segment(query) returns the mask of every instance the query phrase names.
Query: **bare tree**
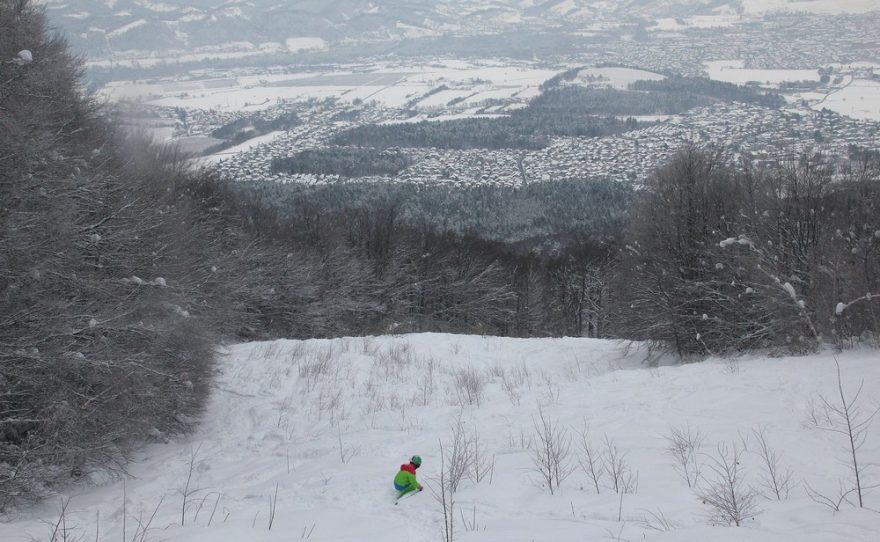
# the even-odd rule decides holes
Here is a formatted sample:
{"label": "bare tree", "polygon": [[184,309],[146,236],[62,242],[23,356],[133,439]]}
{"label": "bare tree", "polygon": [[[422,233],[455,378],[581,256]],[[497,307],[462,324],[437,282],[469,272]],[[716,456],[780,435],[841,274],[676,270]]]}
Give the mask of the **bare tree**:
{"label": "bare tree", "polygon": [[591,444],[589,436],[589,428],[585,420],[584,425],[582,430],[578,432],[578,442],[579,452],[578,464],[592,483],[597,494],[601,494],[600,487],[601,481],[605,472],[604,464],[602,458],[601,452]]}
{"label": "bare tree", "polygon": [[469,478],[473,483],[478,484],[489,475],[490,479],[494,468],[494,455],[490,457],[482,440],[476,428],[471,437],[471,443],[472,457],[470,463],[470,467]]}
{"label": "bare tree", "polygon": [[473,366],[458,369],[453,373],[456,397],[459,405],[463,406],[470,405],[479,406],[482,401],[484,392],[485,382],[484,376],[479,373]]}
{"label": "bare tree", "polygon": [[344,444],[341,425],[337,432],[337,439],[340,461],[344,464],[348,464],[352,458],[360,453],[360,447],[348,446]]}
{"label": "bare tree", "polygon": [[714,523],[739,526],[759,513],[757,502],[757,493],[745,485],[743,468],[741,462],[742,449],[735,444],[729,448],[724,442],[717,446],[715,455],[710,455],[707,465],[712,477],[704,478],[707,486],[701,490],[699,495],[703,502],[711,508],[710,520]]}
{"label": "bare tree", "polygon": [[474,443],[472,437],[468,435],[465,429],[461,414],[460,413],[452,427],[452,447],[448,449],[450,453],[446,467],[446,479],[449,489],[452,493],[456,492],[465,476],[472,472],[473,468],[474,454]]}
{"label": "bare tree", "polygon": [[621,451],[613,440],[606,434],[603,438],[604,449],[602,457],[604,471],[608,476],[611,482],[611,488],[618,494],[635,493],[638,487],[638,477],[637,473],[633,473],[626,460],[626,452]]}
{"label": "bare tree", "polygon": [[874,418],[880,411],[880,407],[870,412],[864,411],[859,403],[859,399],[864,386],[864,380],[862,380],[856,392],[849,397],[844,391],[840,365],[836,355],[835,360],[837,384],[837,397],[832,401],[819,394],[819,398],[821,403],[818,407],[814,406],[810,414],[810,418],[813,425],[822,430],[843,436],[845,440],[848,458],[847,463],[853,477],[853,487],[858,499],[858,507],[864,508],[864,492],[872,486],[865,486],[864,476],[868,466],[860,461],[859,453],[867,438],[869,430]]}
{"label": "bare tree", "polygon": [[836,495],[832,496],[828,493],[823,493],[816,490],[807,482],[805,482],[805,491],[810,498],[816,503],[827,507],[836,513],[840,511],[840,509],[844,502],[849,503],[848,498],[851,494],[855,492],[855,487],[849,487],[845,485],[843,480],[838,480],[838,490]]}
{"label": "bare tree", "polygon": [[201,443],[197,448],[191,450],[190,457],[188,464],[187,474],[184,486],[177,491],[182,495],[181,514],[181,526],[185,525],[187,510],[191,505],[193,496],[203,490],[198,488],[192,488],[193,476],[200,461],[198,457],[201,447]]}
{"label": "bare tree", "polygon": [[512,405],[520,406],[522,394],[519,389],[525,382],[525,378],[522,372],[515,371],[507,371],[502,367],[500,370],[500,375],[502,382],[502,388],[507,395]]}
{"label": "bare tree", "polygon": [[60,509],[58,519],[53,523],[49,523],[49,535],[48,542],[80,542],[85,539],[76,536],[75,532],[76,528],[68,524],[67,513],[70,502],[70,499],[61,498]]}
{"label": "bare tree", "polygon": [[559,422],[553,420],[539,407],[537,419],[533,418],[533,424],[536,437],[535,441],[536,445],[530,450],[534,471],[538,473],[552,495],[559,489],[562,482],[574,471],[570,463],[571,437],[567,429],[560,427]]}
{"label": "bare tree", "polygon": [[757,441],[758,445],[757,453],[761,458],[763,469],[761,480],[761,485],[774,497],[778,500],[783,500],[788,498],[791,492],[793,485],[793,473],[789,468],[785,468],[780,465],[781,456],[776,453],[769,445],[766,440],[765,431],[765,427],[760,428],[752,431]]}
{"label": "bare tree", "polygon": [[681,427],[672,427],[670,435],[667,439],[667,451],[673,458],[676,470],[689,487],[693,489],[700,480],[702,466],[698,454],[705,437],[698,429],[692,429],[689,424]]}
{"label": "bare tree", "polygon": [[449,481],[449,473],[447,467],[445,450],[442,441],[438,441],[441,461],[439,477],[436,484],[429,487],[441,509],[443,517],[443,525],[441,532],[443,542],[453,542],[455,533],[455,515],[454,517],[455,503],[454,492]]}

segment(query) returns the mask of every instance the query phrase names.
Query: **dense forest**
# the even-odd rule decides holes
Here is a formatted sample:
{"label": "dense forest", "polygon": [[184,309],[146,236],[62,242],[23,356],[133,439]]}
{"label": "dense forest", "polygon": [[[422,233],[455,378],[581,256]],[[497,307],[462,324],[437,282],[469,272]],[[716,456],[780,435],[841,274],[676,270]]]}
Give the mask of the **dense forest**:
{"label": "dense forest", "polygon": [[538,252],[550,255],[563,253],[578,239],[587,236],[598,241],[617,238],[624,227],[635,196],[633,186],[613,181],[568,179],[538,183],[516,188],[482,185],[459,187],[444,185],[425,186],[403,183],[371,183],[353,182],[315,185],[264,183],[230,183],[227,188],[243,199],[257,197],[267,207],[292,220],[312,214],[317,221],[320,213],[330,216],[354,209],[393,205],[398,219],[408,224],[431,228],[448,233],[477,237],[509,246],[518,253]]}
{"label": "dense forest", "polygon": [[679,114],[695,107],[708,105],[717,101],[710,97],[695,93],[685,92],[620,90],[607,88],[598,88],[569,85],[543,93],[532,101],[531,106],[534,115],[560,118],[572,113],[576,115],[630,116],[666,114]]}
{"label": "dense forest", "polygon": [[119,469],[130,443],[190,427],[206,396],[217,334],[214,325],[219,295],[212,295],[211,265],[224,266],[226,240],[213,234],[210,222],[196,218],[180,164],[169,155],[125,139],[101,118],[95,105],[81,96],[78,65],[61,38],[48,33],[43,12],[27,1],[0,2],[0,126],[0,424],[0,508],[38,493],[53,482],[83,475],[98,466]]}
{"label": "dense forest", "polygon": [[[522,121],[511,120],[511,116],[498,118],[471,118],[446,121],[426,121],[388,125],[367,125],[355,127],[338,135],[333,139],[333,143],[339,145],[385,148],[398,147],[418,147],[452,149],[464,149],[479,148],[496,149],[511,148],[535,150],[547,147],[549,143],[547,136],[536,132],[533,126],[525,127]],[[591,129],[601,130],[595,122]]]}
{"label": "dense forest", "polygon": [[[215,346],[222,341],[435,331],[523,336],[591,336],[643,340],[685,356],[769,348],[781,351],[809,351],[825,340],[844,347],[880,335],[880,292],[880,164],[872,154],[844,175],[817,156],[770,170],[736,166],[701,148],[686,149],[655,172],[641,190],[599,181],[559,181],[513,189],[478,187],[459,192],[448,189],[350,183],[317,187],[234,183],[207,171],[192,171],[173,149],[158,148],[116,131],[97,106],[81,95],[78,65],[61,39],[48,33],[42,12],[25,1],[0,3],[0,58],[5,59],[0,78],[0,420],[0,510],[100,468],[121,473],[131,446],[190,428],[208,396]],[[597,105],[565,91],[539,102],[504,125],[523,136],[526,125],[546,132],[571,130]]]}
{"label": "dense forest", "polygon": [[770,172],[729,166],[719,157],[698,149],[688,149],[654,173],[637,199],[612,280],[614,333],[625,338],[653,341],[686,356],[740,352],[761,347],[796,353],[812,350],[825,341],[844,347],[860,341],[879,346],[880,311],[874,293],[880,290],[880,161],[869,156],[846,172],[837,171],[821,157],[805,157]]}
{"label": "dense forest", "polygon": [[780,94],[751,87],[747,87],[705,78],[698,78],[675,76],[670,76],[665,79],[656,81],[646,80],[636,81],[629,86],[630,90],[653,93],[661,95],[683,95],[692,100],[702,98],[714,101],[748,103],[770,108],[779,108],[785,105],[785,100]]}

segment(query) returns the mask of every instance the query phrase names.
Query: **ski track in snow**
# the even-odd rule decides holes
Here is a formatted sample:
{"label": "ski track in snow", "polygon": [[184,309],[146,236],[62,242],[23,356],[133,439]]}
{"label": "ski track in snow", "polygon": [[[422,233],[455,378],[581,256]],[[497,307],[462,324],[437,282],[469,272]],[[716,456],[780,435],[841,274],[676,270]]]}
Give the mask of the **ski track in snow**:
{"label": "ski track in snow", "polygon": [[[837,515],[808,499],[799,485],[804,478],[820,491],[835,492],[838,478],[846,475],[844,442],[837,436],[804,426],[812,400],[835,393],[834,364],[830,353],[798,358],[743,357],[736,361],[710,360],[704,363],[648,369],[643,364],[644,352],[614,342],[583,339],[517,339],[429,334],[386,337],[256,343],[230,347],[221,357],[214,392],[197,432],[143,448],[129,467],[123,515],[123,481],[95,478],[92,484],[68,488],[62,498],[70,498],[67,523],[84,540],[113,540],[122,540],[124,514],[126,540],[157,510],[145,540],[177,542],[288,541],[437,541],[442,525],[442,514],[430,490],[439,471],[439,438],[448,446],[451,425],[460,413],[468,431],[476,431],[496,463],[492,483],[464,481],[456,497],[457,540],[499,542],[607,540],[611,533],[630,540],[686,541],[727,540],[814,542],[873,540],[880,527],[880,514],[846,507]],[[713,453],[717,442],[739,442],[755,428],[766,427],[769,442],[795,474],[797,485],[788,501],[760,500],[762,512],[741,528],[708,526],[708,510],[678,476],[666,451],[669,428],[688,424],[707,436],[702,452]],[[615,441],[638,476],[638,492],[623,499],[623,522],[618,522],[619,497],[606,488],[597,496],[580,470],[575,471],[555,496],[540,488],[523,443],[530,438],[538,405],[564,428],[577,428],[589,422],[592,443],[599,447],[604,434]],[[48,524],[57,520],[60,495],[0,523],[0,541],[48,540]],[[861,377],[866,381],[862,401],[867,409],[880,400],[880,364],[875,349],[840,354],[847,389],[854,391]],[[425,459],[418,476],[427,489],[395,506],[391,481],[399,465],[416,452]],[[487,383],[480,406],[458,405],[454,373],[467,366],[477,369]],[[677,528],[665,533],[647,528],[640,520],[659,509]],[[880,458],[880,430],[877,426],[861,452],[866,465]],[[753,453],[746,453],[747,483],[758,485],[759,465]],[[197,454],[182,528],[183,494],[192,452]],[[277,511],[271,532],[268,528],[270,501],[277,485]],[[502,369],[520,397],[512,400],[502,388]],[[472,522],[475,508],[479,532],[465,531],[461,517]],[[880,495],[868,495],[867,505],[880,509]],[[867,472],[872,481],[880,478],[879,469]]]}

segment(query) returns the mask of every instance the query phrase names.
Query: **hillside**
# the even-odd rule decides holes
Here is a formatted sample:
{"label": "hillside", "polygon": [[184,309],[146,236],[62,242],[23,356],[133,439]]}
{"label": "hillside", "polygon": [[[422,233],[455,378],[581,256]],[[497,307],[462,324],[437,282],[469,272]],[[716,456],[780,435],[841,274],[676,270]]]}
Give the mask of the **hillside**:
{"label": "hillside", "polygon": [[[808,498],[805,483],[820,493],[837,496],[838,480],[848,479],[844,437],[808,426],[812,407],[824,396],[835,401],[835,370],[831,352],[799,358],[768,358],[760,356],[650,369],[641,363],[645,353],[614,342],[582,339],[529,340],[429,334],[328,340],[283,341],[231,346],[221,361],[211,400],[198,430],[191,436],[143,448],[123,480],[94,479],[0,526],[3,541],[47,540],[61,502],[66,502],[68,535],[100,540],[139,539],[140,525],[149,526],[144,540],[187,541],[293,540],[338,541],[388,540],[429,542],[440,538],[443,512],[429,490],[438,490],[441,441],[448,461],[452,452],[452,428],[460,418],[465,436],[478,435],[486,467],[479,484],[465,476],[455,494],[455,540],[484,542],[613,540],[712,541],[736,540],[818,542],[869,540],[880,527],[880,514],[844,503],[838,514]],[[632,493],[615,494],[607,473],[599,481],[599,493],[580,466],[551,494],[534,471],[529,448],[537,449],[534,424],[540,412],[574,439],[568,464],[577,467],[579,431],[589,425],[588,444],[603,454],[611,441],[631,474]],[[710,467],[721,443],[741,451],[742,489],[753,488],[764,493],[742,527],[710,526],[711,509],[698,496],[715,477]],[[839,355],[846,393],[854,394],[862,377],[866,383],[859,402],[868,412],[880,396],[880,372],[875,351],[854,351]],[[677,473],[667,438],[674,428],[686,428],[705,437],[695,457],[702,470],[701,480],[693,491]],[[418,476],[428,489],[394,507],[390,482],[399,464],[415,452],[425,459]],[[779,501],[762,487],[763,469],[756,432],[762,429],[782,473],[791,469],[791,495]],[[868,464],[880,454],[880,428],[874,427],[860,453]],[[877,509],[880,501],[871,493],[865,505]],[[269,527],[272,502],[278,505],[271,532]],[[868,469],[865,478],[875,482],[879,473]]]}
{"label": "hillside", "polygon": [[67,33],[76,49],[101,57],[137,51],[144,53],[143,63],[156,52],[186,51],[187,55],[247,55],[254,52],[271,53],[292,53],[360,42],[380,42],[445,35],[478,35],[522,29],[557,29],[561,26],[573,31],[608,28],[620,25],[699,15],[758,15],[781,10],[827,13],[868,11],[877,7],[868,0],[814,0],[810,1],[778,0],[770,2],[711,0],[608,0],[601,2],[582,0],[495,0],[476,2],[461,0],[379,0],[371,2],[352,0],[278,2],[274,0],[228,1],[213,0],[156,2],[144,0],[47,0],[48,12],[57,25]]}
{"label": "hillside", "polygon": [[[880,156],[849,146],[850,163],[808,157],[773,170],[733,164],[711,147],[689,145],[652,164],[639,185],[537,169],[504,138],[582,136],[591,118],[614,133],[649,122],[617,116],[683,113],[695,107],[718,108],[725,134],[704,130],[712,145],[745,123],[726,102],[764,103],[757,130],[774,123],[784,103],[761,90],[622,68],[596,68],[651,75],[653,80],[609,89],[563,84],[606,81],[579,67],[540,87],[543,69],[460,63],[471,88],[413,73],[332,73],[289,79],[292,74],[248,75],[262,85],[327,83],[390,88],[412,75],[415,92],[395,90],[399,103],[442,109],[495,90],[479,73],[492,72],[528,105],[473,122],[382,123],[402,119],[370,104],[317,99],[245,115],[166,104],[143,112],[142,121],[190,135],[193,123],[222,145],[282,150],[266,166],[296,174],[356,179],[407,172],[416,158],[449,184],[242,182],[217,170],[198,170],[180,151],[125,132],[115,111],[84,91],[83,65],[52,26],[59,16],[74,22],[104,55],[126,52],[131,72],[172,58],[186,72],[189,60],[350,47],[442,33],[427,48],[473,32],[518,28],[501,42],[542,29],[562,43],[595,15],[611,14],[634,32],[658,14],[674,15],[692,4],[709,13],[731,9],[724,1],[496,0],[475,5],[461,0],[245,2],[121,0],[58,3],[17,0],[0,4],[0,541],[99,542],[301,540],[521,541],[656,540],[859,541],[873,539],[880,527],[879,464],[880,367],[877,362],[880,268]],[[399,464],[416,452],[426,460],[418,476],[428,490],[395,504],[390,482]],[[326,147],[331,134],[362,122],[375,131],[344,147]],[[586,149],[575,139],[546,154],[547,162],[585,162]],[[484,179],[505,156],[516,183],[464,185],[461,179]],[[186,80],[169,85],[169,96],[202,98]],[[646,126],[619,148],[642,149],[655,126]],[[256,146],[279,134],[307,148]],[[239,87],[238,77],[205,81],[203,90]],[[119,69],[120,57],[98,60]],[[765,154],[766,139],[749,143]],[[453,64],[426,66],[441,74]],[[796,2],[818,10],[823,1]]]}

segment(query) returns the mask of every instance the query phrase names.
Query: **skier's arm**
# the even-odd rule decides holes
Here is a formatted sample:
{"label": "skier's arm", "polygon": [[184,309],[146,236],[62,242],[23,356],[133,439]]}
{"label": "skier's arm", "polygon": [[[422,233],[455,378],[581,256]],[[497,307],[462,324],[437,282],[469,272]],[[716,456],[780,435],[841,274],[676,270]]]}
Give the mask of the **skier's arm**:
{"label": "skier's arm", "polygon": [[409,473],[408,473],[407,480],[408,481],[410,486],[414,487],[416,491],[421,491],[423,488],[419,482],[418,483],[416,476],[413,474]]}

